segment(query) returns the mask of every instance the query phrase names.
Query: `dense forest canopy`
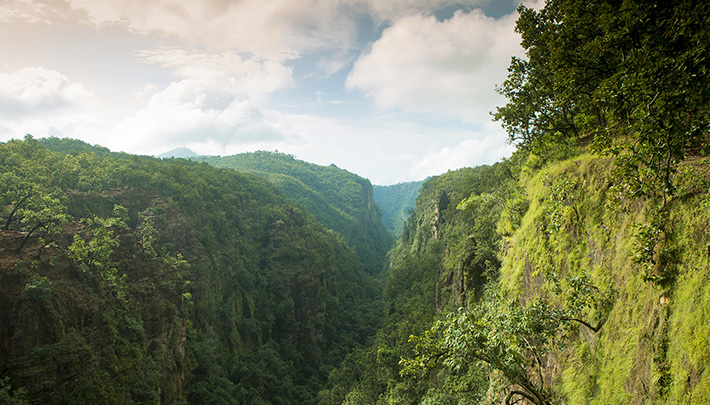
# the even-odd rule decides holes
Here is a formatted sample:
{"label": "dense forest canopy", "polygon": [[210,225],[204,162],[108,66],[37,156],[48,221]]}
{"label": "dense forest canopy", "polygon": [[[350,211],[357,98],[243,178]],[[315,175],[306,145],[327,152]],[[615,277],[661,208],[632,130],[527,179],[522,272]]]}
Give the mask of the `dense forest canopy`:
{"label": "dense forest canopy", "polygon": [[282,192],[261,178],[184,160],[165,160],[114,153],[76,141],[52,139],[38,141],[29,136],[23,141],[11,141],[0,145],[3,232],[0,259],[2,266],[2,316],[0,362],[12,385],[22,387],[31,401],[121,403],[133,402],[246,403],[313,403],[330,370],[353,348],[363,345],[379,324],[378,288],[350,247],[307,212],[291,203]]}
{"label": "dense forest canopy", "polygon": [[309,210],[322,224],[338,233],[348,244],[354,247],[361,260],[367,267],[368,273],[375,275],[380,274],[385,258],[393,239],[384,226],[380,212],[374,201],[372,184],[368,180],[334,166],[320,166],[299,160],[291,155],[275,152],[260,151],[223,157],[194,157],[193,160],[205,162],[217,167],[227,168],[263,176],[275,184],[291,199]]}

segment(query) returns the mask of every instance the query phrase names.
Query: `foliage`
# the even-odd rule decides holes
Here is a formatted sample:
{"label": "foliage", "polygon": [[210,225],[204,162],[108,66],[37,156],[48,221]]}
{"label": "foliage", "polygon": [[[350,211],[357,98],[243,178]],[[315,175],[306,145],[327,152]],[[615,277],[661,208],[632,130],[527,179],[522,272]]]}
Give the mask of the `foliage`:
{"label": "foliage", "polygon": [[68,138],[47,137],[36,140],[40,145],[49,150],[62,153],[63,154],[76,155],[88,153],[91,153],[99,155],[106,155],[110,154],[110,149],[97,145],[91,145],[79,140]]}
{"label": "foliage", "polygon": [[93,272],[99,275],[108,287],[116,291],[121,298],[125,298],[125,275],[119,275],[112,257],[114,251],[119,245],[118,238],[114,236],[114,231],[110,228],[120,226],[125,226],[125,221],[123,217],[126,209],[121,206],[114,206],[114,213],[119,216],[106,219],[96,217],[83,219],[84,224],[88,227],[91,236],[88,241],[78,234],[74,234],[72,244],[67,247],[69,259],[84,273]]}
{"label": "foliage", "polygon": [[578,205],[582,197],[580,194],[580,185],[578,179],[571,179],[565,175],[554,179],[549,175],[544,179],[549,188],[549,195],[546,199],[547,205],[547,211],[550,221],[551,230],[555,231],[559,231],[564,222],[567,215],[566,211],[570,209],[574,214],[574,218],[577,224],[581,221]]}
{"label": "foliage", "polygon": [[[12,327],[28,352],[18,361],[11,352],[0,352],[12,367],[7,372],[14,378],[21,375],[33,401],[49,401],[48,392],[56,392],[52,401],[114,403],[147,402],[175,403],[183,399],[214,403],[239,401],[253,403],[314,403],[331,370],[351,351],[364,345],[381,323],[380,288],[343,236],[325,228],[307,211],[291,202],[280,190],[258,177],[181,159],[163,160],[111,152],[76,141],[56,140],[38,141],[31,138],[0,144],[0,162],[4,184],[36,193],[24,200],[21,192],[2,193],[4,224],[15,206],[30,209],[29,200],[50,197],[57,201],[66,221],[51,231],[57,233],[51,248],[30,268],[13,276],[2,297],[11,306],[24,288],[31,296],[44,297],[51,278],[51,300],[43,300],[46,305],[22,307],[23,319],[40,320],[41,341],[20,324]],[[20,231],[30,224],[30,213],[16,209],[9,226]],[[367,205],[365,180],[350,192],[351,204]],[[367,215],[376,228],[375,208],[367,212],[354,210],[352,215]],[[23,252],[15,252],[13,262],[30,262]],[[47,381],[51,389],[36,386],[37,381]],[[39,236],[51,236],[44,227]],[[377,248],[387,250],[386,242]]]}
{"label": "foliage", "polygon": [[[613,303],[613,291],[610,287],[603,291],[591,283],[587,274],[577,277],[571,276],[561,281],[556,273],[550,273],[550,278],[554,284],[553,297],[558,304],[539,298],[524,306],[515,299],[504,299],[496,287],[491,288],[481,302],[469,309],[460,309],[456,312],[449,313],[445,319],[437,322],[421,336],[411,336],[410,341],[416,343],[416,357],[401,359],[402,375],[418,380],[437,380],[438,393],[454,398],[471,395],[482,401],[487,395],[489,403],[500,403],[504,396],[506,403],[513,403],[522,398],[537,404],[553,403],[556,396],[552,387],[546,386],[545,371],[548,353],[552,350],[561,350],[576,325],[583,325],[597,333],[606,319]],[[501,386],[499,381],[491,381],[483,376],[494,372],[498,373],[508,381]],[[591,318],[598,318],[596,326],[591,324]],[[460,389],[463,382],[465,389]]]}
{"label": "foliage", "polygon": [[97,272],[105,277],[109,277],[109,273],[115,273],[115,269],[111,268],[111,256],[114,250],[119,244],[118,240],[114,237],[114,232],[109,228],[109,221],[94,217],[83,220],[91,232],[91,237],[88,242],[78,234],[74,235],[73,242],[68,249],[68,254],[71,260],[80,267],[81,270],[86,272],[92,270]]}
{"label": "foliage", "polygon": [[45,276],[33,275],[30,280],[26,285],[23,292],[29,296],[35,299],[40,300],[47,300],[52,298],[53,293],[51,280]]}
{"label": "foliage", "polygon": [[16,250],[20,251],[35,232],[44,232],[44,237],[50,236],[49,241],[43,241],[44,245],[50,243],[63,224],[68,220],[67,209],[60,190],[53,183],[42,181],[42,177],[50,175],[44,162],[48,157],[45,151],[38,147],[37,141],[28,135],[23,142],[11,141],[6,145],[7,153],[0,157],[0,210],[3,214],[4,229],[14,229],[28,232]]}
{"label": "foliage", "polygon": [[26,405],[30,403],[25,399],[26,391],[22,388],[14,390],[13,389],[10,383],[10,377],[5,377],[0,379],[0,405]]}
{"label": "foliage", "polygon": [[710,32],[706,24],[710,15],[710,7],[704,3],[688,1],[663,3],[550,0],[540,12],[521,5],[516,29],[522,36],[527,59],[514,58],[509,68],[509,77],[498,90],[509,100],[506,105],[497,109],[495,119],[501,121],[513,143],[552,159],[568,157],[562,151],[593,143],[597,150],[615,155],[619,180],[630,195],[636,197],[665,197],[672,194],[677,186],[674,179],[679,164],[688,153],[707,152],[710,92],[706,84],[710,74],[708,52]]}
{"label": "foliage", "polygon": [[[511,385],[520,386],[520,390],[512,389],[506,399],[506,403],[510,403],[516,397],[522,397],[536,404],[547,404],[552,402],[552,393],[545,383],[542,371],[544,364],[543,358],[553,345],[556,332],[560,325],[560,319],[549,306],[540,301],[524,307],[519,305],[516,300],[505,300],[493,293],[480,304],[470,310],[461,310],[457,313],[452,313],[443,321],[435,323],[433,328],[422,337],[410,337],[417,345],[417,356],[411,360],[402,359],[402,374],[424,379],[434,369],[442,367],[455,374],[473,367],[481,368],[483,363],[502,373]],[[485,386],[479,386],[473,388],[484,393],[489,388]]]}

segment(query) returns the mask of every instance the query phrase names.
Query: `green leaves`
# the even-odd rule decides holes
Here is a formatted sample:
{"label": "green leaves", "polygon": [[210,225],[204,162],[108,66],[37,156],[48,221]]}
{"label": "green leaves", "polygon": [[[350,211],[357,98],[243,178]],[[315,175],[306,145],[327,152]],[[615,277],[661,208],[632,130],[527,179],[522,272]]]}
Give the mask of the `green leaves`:
{"label": "green leaves", "polygon": [[[495,290],[490,290],[486,300],[470,310],[462,309],[455,313],[451,313],[442,321],[437,322],[424,336],[410,338],[416,345],[416,356],[412,359],[402,359],[401,363],[403,375],[422,379],[438,368],[442,368],[454,374],[464,371],[471,367],[489,367],[502,373],[510,384],[522,386],[525,391],[523,396],[539,404],[550,403],[552,393],[545,387],[542,373],[543,363],[542,358],[552,344],[561,321],[555,309],[539,301],[523,307],[515,300],[504,299]],[[474,388],[485,393],[489,387],[485,385],[480,385]]]}
{"label": "green leaves", "polygon": [[93,272],[99,275],[105,284],[111,289],[116,291],[120,299],[125,299],[127,287],[125,281],[126,275],[119,276],[111,257],[115,248],[119,246],[118,240],[110,226],[122,223],[120,218],[103,219],[96,217],[82,220],[89,229],[90,235],[88,241],[78,233],[74,235],[72,244],[68,248],[68,255],[71,261],[83,272]]}
{"label": "green leaves", "polygon": [[[465,380],[477,385],[468,388],[482,397],[495,393],[499,404],[507,393],[506,403],[522,397],[536,404],[550,404],[554,398],[551,388],[545,385],[546,354],[551,350],[559,350],[573,329],[572,325],[584,325],[596,333],[602,326],[613,304],[614,290],[609,286],[603,290],[592,284],[587,273],[562,279],[555,272],[548,272],[547,277],[552,286],[550,299],[538,298],[523,306],[517,299],[509,299],[502,296],[496,287],[488,289],[483,300],[473,307],[448,314],[445,319],[437,322],[421,336],[411,336],[409,341],[416,345],[414,357],[400,360],[401,376],[425,383],[436,379],[457,380],[463,375],[468,375]],[[500,373],[506,381],[502,386],[494,385],[490,378],[476,379],[476,374],[487,376],[495,375],[493,371]],[[451,387],[443,392],[457,396],[456,388]],[[517,391],[511,387],[522,387]]]}
{"label": "green leaves", "polygon": [[52,298],[53,294],[52,283],[50,279],[45,276],[33,275],[30,281],[26,285],[23,293],[35,299],[40,300],[47,300]]}
{"label": "green leaves", "polygon": [[521,33],[527,60],[512,59],[508,78],[497,90],[509,100],[507,104],[497,109],[494,118],[502,123],[509,135],[509,139],[522,148],[555,160],[567,148],[585,146],[592,138],[597,151],[618,156],[619,180],[634,197],[658,197],[664,199],[674,194],[677,166],[688,153],[707,153],[710,122],[710,47],[710,5],[692,1],[658,3],[630,2],[611,3],[602,1],[554,0],[546,3],[545,8],[539,11],[521,7],[516,29]]}
{"label": "green leaves", "polygon": [[579,204],[583,199],[582,190],[579,183],[579,179],[564,175],[554,178],[547,173],[544,177],[544,181],[548,189],[548,194],[545,198],[544,203],[546,216],[549,226],[546,230],[548,232],[557,232],[569,223],[573,223],[580,225],[581,218]]}
{"label": "green leaves", "polygon": [[30,402],[25,399],[27,392],[24,388],[14,389],[10,383],[10,377],[5,377],[0,380],[0,404],[5,405],[28,405]]}

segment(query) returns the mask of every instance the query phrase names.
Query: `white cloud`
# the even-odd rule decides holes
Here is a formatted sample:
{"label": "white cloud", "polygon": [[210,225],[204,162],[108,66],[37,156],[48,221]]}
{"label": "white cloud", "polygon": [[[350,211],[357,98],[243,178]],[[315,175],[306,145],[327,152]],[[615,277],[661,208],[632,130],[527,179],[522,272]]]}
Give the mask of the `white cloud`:
{"label": "white cloud", "polygon": [[500,141],[504,139],[500,133],[493,133],[488,135],[480,134],[469,139],[466,139],[454,146],[447,146],[433,153],[428,154],[422,157],[411,167],[410,171],[412,178],[422,178],[443,173],[449,170],[454,170],[463,167],[471,167],[484,164],[492,164],[499,160],[501,156],[508,156],[514,151],[515,147]]}
{"label": "white cloud", "polygon": [[[113,132],[115,145],[108,146],[134,152],[157,154],[178,146],[194,147],[196,152],[214,154],[222,153],[229,145],[242,145],[260,142],[273,142],[284,137],[279,114],[262,106],[269,95],[275,91],[293,86],[292,69],[275,62],[253,57],[245,58],[232,53],[192,53],[179,49],[161,49],[154,51],[143,51],[138,54],[140,60],[161,65],[171,70],[181,79],[172,83],[161,91],[148,84],[145,89],[152,93],[146,107],[120,123]],[[147,93],[139,93],[143,98]]]}
{"label": "white cloud", "polygon": [[244,0],[238,1],[204,0],[124,0],[119,2],[111,0],[68,0],[77,9],[85,10],[95,25],[122,24],[132,31],[143,34],[157,33],[218,49],[232,49],[279,61],[296,58],[303,52],[326,49],[348,48],[357,35],[356,26],[350,15],[340,12],[339,2],[326,0]]}
{"label": "white cloud", "polygon": [[510,15],[498,20],[485,16],[479,9],[468,13],[458,11],[449,20],[439,21],[433,16],[416,15],[401,19],[384,31],[382,37],[372,45],[370,51],[360,57],[347,79],[347,88],[364,90],[381,108],[400,108],[408,112],[429,114],[457,118],[472,122],[490,121],[488,113],[504,100],[494,92],[494,84],[504,81],[511,55],[522,55],[519,36],[513,31],[516,15]]}
{"label": "white cloud", "polygon": [[[323,50],[347,50],[353,47],[358,35],[357,19],[363,15],[368,15],[380,23],[419,13],[429,13],[444,7],[463,4],[470,8],[491,0],[263,0],[241,0],[237,1],[205,0],[61,0],[84,14],[86,19],[96,25],[120,24],[137,33],[146,34],[156,33],[219,49],[234,49],[254,55],[280,61],[297,58],[303,54]],[[31,5],[39,2],[28,0]]]}
{"label": "white cloud", "polygon": [[66,76],[54,70],[49,70],[39,67],[29,67],[10,74],[0,73],[0,118],[14,118],[35,115],[41,115],[50,112],[54,113],[93,105],[94,97],[92,93],[86,90],[82,84],[70,81]]}
{"label": "white cloud", "polygon": [[[272,142],[280,139],[284,136],[280,127],[278,114],[263,108],[255,102],[245,98],[240,98],[228,89],[206,87],[206,83],[193,79],[185,79],[173,83],[164,90],[152,96],[146,108],[120,123],[113,132],[114,144],[109,147],[140,153],[159,153],[178,146],[196,147],[198,151],[211,154],[220,153],[230,145],[241,145],[257,142]],[[208,149],[204,145],[211,145]]]}
{"label": "white cloud", "polygon": [[39,67],[28,67],[13,73],[0,73],[0,139],[20,138],[28,133],[38,137],[55,136],[97,140],[110,124],[103,113],[97,110],[98,106],[93,93],[85,88],[81,83],[72,81],[60,72]]}
{"label": "white cloud", "polygon": [[355,2],[364,6],[373,17],[382,20],[391,20],[400,18],[406,16],[421,14],[429,14],[433,11],[449,6],[464,5],[472,7],[484,4],[491,0],[470,0],[466,1],[454,0],[389,0],[385,1],[379,0],[356,0]]}
{"label": "white cloud", "polygon": [[260,99],[274,91],[293,86],[292,69],[276,62],[255,57],[245,58],[230,52],[218,53],[192,53],[182,49],[165,48],[157,50],[147,50],[138,53],[139,59],[145,62],[159,64],[165,67],[173,69],[178,77],[202,83],[203,87],[238,97],[248,97],[254,99]]}
{"label": "white cloud", "polygon": [[24,21],[35,24],[38,23],[51,24],[59,18],[79,20],[83,17],[76,13],[66,1],[60,0],[4,0],[0,5],[0,21],[8,22],[17,21]]}

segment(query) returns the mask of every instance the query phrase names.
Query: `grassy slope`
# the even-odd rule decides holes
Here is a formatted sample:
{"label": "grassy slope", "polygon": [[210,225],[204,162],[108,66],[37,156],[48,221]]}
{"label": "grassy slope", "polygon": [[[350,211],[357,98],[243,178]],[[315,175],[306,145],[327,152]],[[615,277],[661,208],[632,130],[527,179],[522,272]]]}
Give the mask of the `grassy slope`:
{"label": "grassy slope", "polygon": [[[676,274],[675,281],[664,285],[643,280],[641,266],[632,259],[638,251],[638,225],[651,223],[655,211],[649,202],[623,200],[613,189],[609,180],[611,164],[605,159],[584,155],[574,159],[554,164],[522,177],[531,205],[520,227],[505,239],[501,284],[504,290],[525,300],[533,296],[546,294],[547,286],[543,274],[551,269],[563,274],[578,274],[588,270],[594,283],[600,286],[612,285],[616,291],[615,303],[605,324],[596,335],[583,326],[573,342],[550,362],[557,388],[570,403],[629,403],[633,402],[704,403],[710,394],[710,322],[710,286],[707,282],[710,274],[706,231],[710,225],[710,196],[705,175],[699,174],[708,163],[696,165],[696,177],[690,177],[668,208],[666,248],[674,252],[674,260],[666,266]],[[553,208],[551,186],[560,179],[569,179],[578,185],[566,201]]]}

